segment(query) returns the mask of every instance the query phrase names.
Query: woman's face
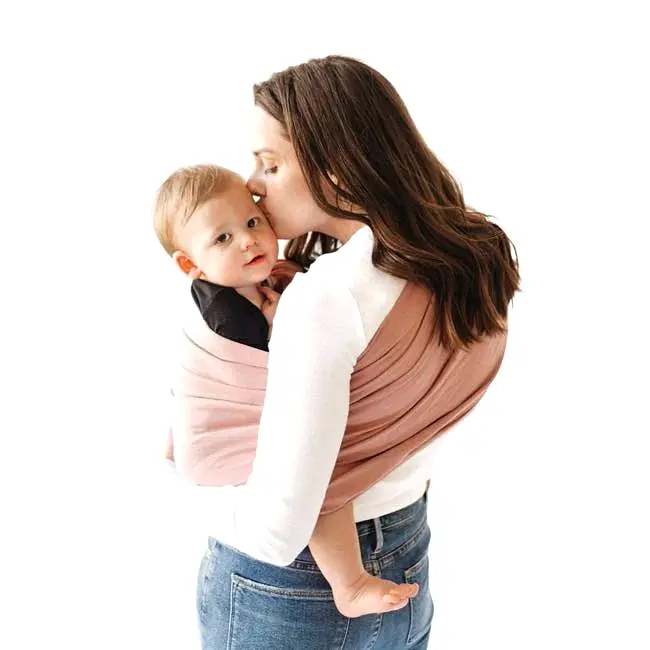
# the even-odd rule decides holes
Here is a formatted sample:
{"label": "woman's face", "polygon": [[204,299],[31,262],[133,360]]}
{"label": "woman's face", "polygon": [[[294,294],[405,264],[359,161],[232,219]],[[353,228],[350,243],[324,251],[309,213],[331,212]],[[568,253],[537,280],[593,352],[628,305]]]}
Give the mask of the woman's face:
{"label": "woman's face", "polygon": [[332,218],[320,209],[315,202],[309,190],[299,165],[293,146],[283,135],[281,124],[267,113],[260,106],[255,106],[253,116],[253,152],[255,156],[255,169],[248,182],[250,192],[260,197],[259,205],[267,215],[279,239],[290,239],[312,231],[327,232],[327,225]]}

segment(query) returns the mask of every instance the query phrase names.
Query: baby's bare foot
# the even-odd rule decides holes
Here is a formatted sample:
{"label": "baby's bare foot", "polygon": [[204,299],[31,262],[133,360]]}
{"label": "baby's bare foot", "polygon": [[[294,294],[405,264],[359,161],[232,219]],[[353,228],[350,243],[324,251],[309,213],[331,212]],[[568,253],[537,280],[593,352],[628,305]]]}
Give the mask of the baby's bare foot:
{"label": "baby's bare foot", "polygon": [[364,573],[354,584],[345,589],[333,589],[335,603],[340,613],[349,618],[354,618],[368,614],[379,614],[397,610],[405,606],[409,599],[417,595],[419,588],[418,584],[399,584]]}

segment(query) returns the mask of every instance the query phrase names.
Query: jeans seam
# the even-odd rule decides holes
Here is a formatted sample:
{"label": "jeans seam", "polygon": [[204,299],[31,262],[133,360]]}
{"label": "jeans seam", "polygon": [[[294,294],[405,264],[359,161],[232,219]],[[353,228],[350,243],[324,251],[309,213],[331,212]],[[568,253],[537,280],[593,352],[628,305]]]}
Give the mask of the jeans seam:
{"label": "jeans seam", "polygon": [[346,641],[347,639],[350,628],[351,620],[350,618],[347,618],[346,628],[344,633],[343,638],[339,647],[339,650],[344,650]]}
{"label": "jeans seam", "polygon": [[420,559],[417,563],[405,571],[405,577],[408,579],[412,578],[416,574],[421,570],[423,566],[426,562],[428,558],[428,553]]}
{"label": "jeans seam", "polygon": [[206,596],[209,578],[208,576],[212,573],[214,566],[215,558],[209,546],[203,558],[203,568],[201,578],[201,595],[199,605],[199,610],[203,621],[207,617]]}
{"label": "jeans seam", "polygon": [[[409,600],[410,619],[407,637],[407,648],[417,642],[419,643],[421,639],[416,637],[416,632],[421,633],[421,630],[417,629],[415,617],[416,615],[416,603],[418,599],[426,598],[431,598],[429,589],[428,574],[428,568],[427,571],[418,582],[422,591],[413,599]],[[407,583],[414,584],[416,578],[428,564],[428,552],[413,566],[404,571],[404,576]],[[423,590],[426,582],[427,589]]]}
{"label": "jeans seam", "polygon": [[382,568],[385,568],[393,564],[394,558],[407,552],[413,548],[420,540],[426,532],[427,528],[427,521],[425,520],[420,527],[409,540],[407,540],[404,544],[385,556],[378,558],[378,560]]}
{"label": "jeans seam", "polygon": [[229,625],[228,623],[228,641],[227,650],[231,650],[233,641],[233,633],[234,625],[233,621],[235,614],[235,593],[237,588],[237,584],[233,579],[233,573],[230,574],[231,579],[230,600]]}
{"label": "jeans seam", "polygon": [[366,645],[364,650],[370,650],[373,648],[380,633],[382,625],[382,615],[375,615],[375,621],[374,628],[371,635],[367,645]]}
{"label": "jeans seam", "polygon": [[387,531],[392,529],[398,526],[401,526],[408,523],[416,518],[417,514],[415,513],[403,518],[398,521],[392,522],[382,527],[382,531]]}
{"label": "jeans seam", "polygon": [[268,595],[280,598],[285,598],[293,600],[298,599],[320,602],[333,602],[333,596],[331,590],[327,589],[299,589],[279,587],[258,582],[236,574],[231,574],[231,580],[236,587],[250,592]]}

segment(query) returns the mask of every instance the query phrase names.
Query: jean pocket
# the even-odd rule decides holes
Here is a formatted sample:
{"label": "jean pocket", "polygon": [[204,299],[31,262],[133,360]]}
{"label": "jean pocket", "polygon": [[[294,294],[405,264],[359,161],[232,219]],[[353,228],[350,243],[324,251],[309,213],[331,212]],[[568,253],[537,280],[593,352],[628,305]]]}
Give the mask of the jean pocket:
{"label": "jean pocket", "polygon": [[329,650],[343,648],[350,620],[338,614],[330,590],[305,590],[272,586],[253,581],[233,573],[231,577],[231,604],[227,650]]}
{"label": "jean pocket", "polygon": [[409,630],[407,640],[407,648],[419,644],[429,633],[434,611],[433,601],[431,595],[429,587],[429,563],[428,554],[426,554],[414,565],[405,571],[404,575],[406,582],[419,584],[419,590],[417,595],[409,601],[410,613],[410,617]]}

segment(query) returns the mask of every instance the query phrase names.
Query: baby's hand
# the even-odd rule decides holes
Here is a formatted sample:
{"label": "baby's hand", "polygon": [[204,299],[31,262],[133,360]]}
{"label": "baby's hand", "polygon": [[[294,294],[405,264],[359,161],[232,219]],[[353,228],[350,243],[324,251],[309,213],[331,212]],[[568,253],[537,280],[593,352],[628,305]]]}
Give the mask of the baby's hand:
{"label": "baby's hand", "polygon": [[264,298],[261,308],[261,310],[269,325],[271,328],[275,314],[280,297],[279,293],[267,287],[259,286],[258,288]]}

